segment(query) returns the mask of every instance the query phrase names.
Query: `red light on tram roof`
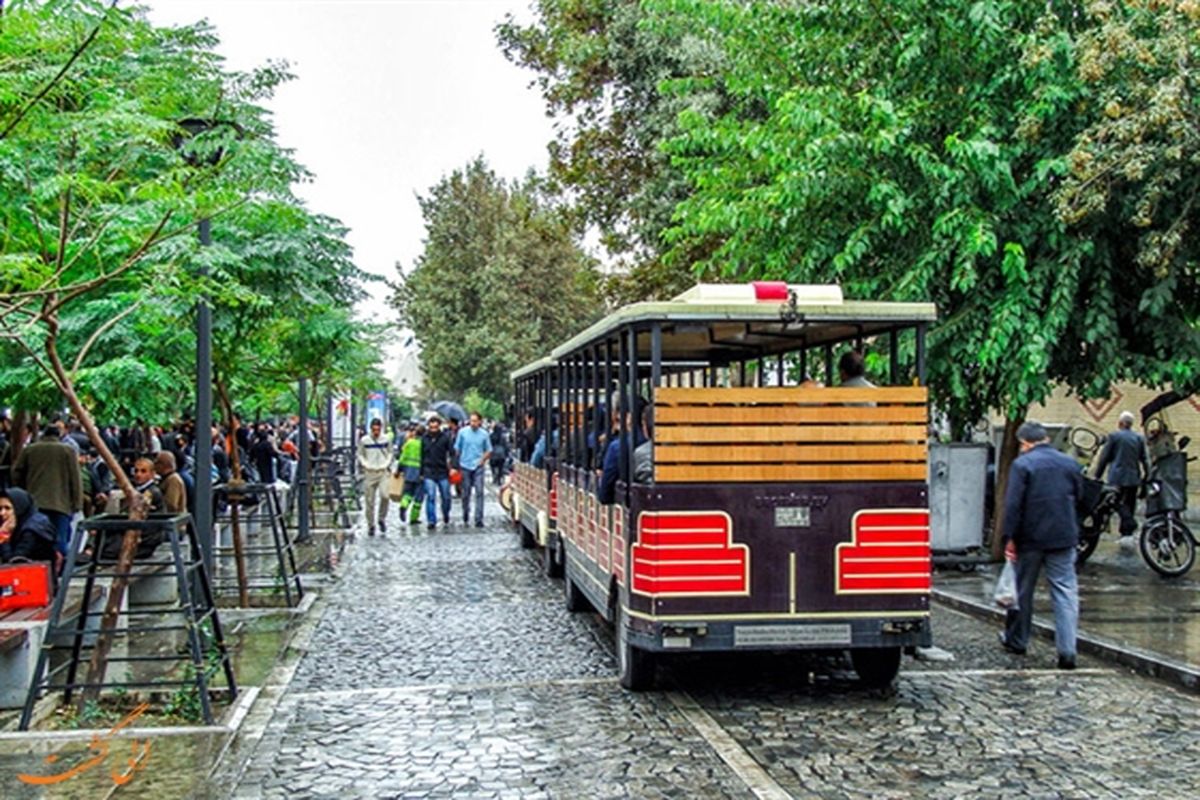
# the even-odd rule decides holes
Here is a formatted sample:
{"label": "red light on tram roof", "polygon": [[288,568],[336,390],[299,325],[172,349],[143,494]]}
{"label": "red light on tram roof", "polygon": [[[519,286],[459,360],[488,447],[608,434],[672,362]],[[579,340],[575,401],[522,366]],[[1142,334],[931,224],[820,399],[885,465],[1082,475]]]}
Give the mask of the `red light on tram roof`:
{"label": "red light on tram roof", "polygon": [[775,301],[786,302],[788,299],[788,283],[781,281],[753,281],[752,285],[754,289],[755,297],[755,301]]}

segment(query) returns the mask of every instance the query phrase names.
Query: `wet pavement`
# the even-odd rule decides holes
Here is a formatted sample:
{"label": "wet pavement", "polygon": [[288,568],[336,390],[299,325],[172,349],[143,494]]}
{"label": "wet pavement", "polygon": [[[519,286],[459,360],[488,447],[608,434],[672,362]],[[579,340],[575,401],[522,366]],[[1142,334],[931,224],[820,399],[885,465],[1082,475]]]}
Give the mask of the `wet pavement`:
{"label": "wet pavement", "polygon": [[[1035,645],[1026,658],[1008,655],[994,641],[998,626],[937,606],[933,613],[934,639],[953,661],[905,661],[894,694],[860,690],[841,661],[814,661],[787,655],[681,656],[663,665],[660,691],[634,695],[616,685],[609,627],[593,615],[566,613],[560,583],[542,578],[538,554],[523,549],[495,506],[489,504],[487,528],[405,529],[384,539],[359,537],[341,580],[330,587],[295,675],[253,725],[248,722],[204,797],[534,797],[547,798],[896,797],[1182,798],[1196,796],[1192,767],[1200,756],[1200,699],[1085,656],[1076,672],[1055,671],[1052,645]],[[983,585],[984,576],[961,576],[962,586]]]}
{"label": "wet pavement", "polygon": [[[1164,579],[1149,569],[1137,549],[1122,548],[1114,536],[1103,538],[1094,554],[1079,570],[1081,634],[1111,647],[1116,655],[1122,651],[1137,659],[1178,666],[1182,683],[1188,684],[1187,672],[1200,670],[1200,567],[1180,578]],[[986,608],[991,607],[991,592],[998,573],[993,565],[966,573],[950,569],[940,571],[935,578],[935,588],[954,599]],[[1041,579],[1035,599],[1035,618],[1052,626],[1053,618],[1046,582]]]}

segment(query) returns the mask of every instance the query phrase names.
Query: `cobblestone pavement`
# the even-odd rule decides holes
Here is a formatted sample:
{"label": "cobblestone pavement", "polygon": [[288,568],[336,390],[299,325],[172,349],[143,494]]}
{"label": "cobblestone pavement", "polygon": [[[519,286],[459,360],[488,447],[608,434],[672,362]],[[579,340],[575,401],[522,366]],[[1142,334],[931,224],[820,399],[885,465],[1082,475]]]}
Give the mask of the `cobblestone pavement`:
{"label": "cobblestone pavement", "polygon": [[234,795],[240,797],[523,797],[590,798],[857,797],[1010,798],[1194,797],[1200,750],[1200,705],[1195,697],[1083,658],[1076,673],[1055,671],[1053,646],[1037,640],[1024,659],[1000,651],[993,627],[943,608],[934,611],[935,641],[954,661],[906,661],[895,692],[887,696],[858,689],[843,664],[785,656],[679,657],[663,667],[664,692],[624,693],[614,681],[610,630],[594,616],[564,612],[560,583],[541,578],[537,554],[524,551],[493,506],[485,530],[458,528],[360,540],[348,570],[336,587],[294,678],[244,765]]}

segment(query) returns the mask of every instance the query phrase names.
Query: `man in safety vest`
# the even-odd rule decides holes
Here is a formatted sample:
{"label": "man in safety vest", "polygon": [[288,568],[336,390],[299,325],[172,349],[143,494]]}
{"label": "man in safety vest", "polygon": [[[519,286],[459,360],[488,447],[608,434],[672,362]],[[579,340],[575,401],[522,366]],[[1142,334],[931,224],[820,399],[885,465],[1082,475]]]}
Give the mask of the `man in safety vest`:
{"label": "man in safety vest", "polygon": [[404,478],[404,492],[400,502],[402,521],[407,516],[409,524],[419,524],[421,501],[424,495],[421,477],[422,431],[421,426],[413,425],[408,428],[405,441],[402,447],[398,464]]}

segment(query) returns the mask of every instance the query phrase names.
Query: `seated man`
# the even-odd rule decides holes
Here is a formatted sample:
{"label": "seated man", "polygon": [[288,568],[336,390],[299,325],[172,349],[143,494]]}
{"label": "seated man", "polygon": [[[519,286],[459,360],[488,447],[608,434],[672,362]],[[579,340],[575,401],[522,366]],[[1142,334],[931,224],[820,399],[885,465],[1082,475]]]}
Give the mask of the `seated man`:
{"label": "seated man", "polygon": [[188,494],[186,485],[183,479],[176,470],[176,463],[174,454],[164,450],[157,454],[153,463],[154,468],[158,476],[158,485],[162,498],[162,504],[167,512],[173,514],[182,514],[188,512]]}

